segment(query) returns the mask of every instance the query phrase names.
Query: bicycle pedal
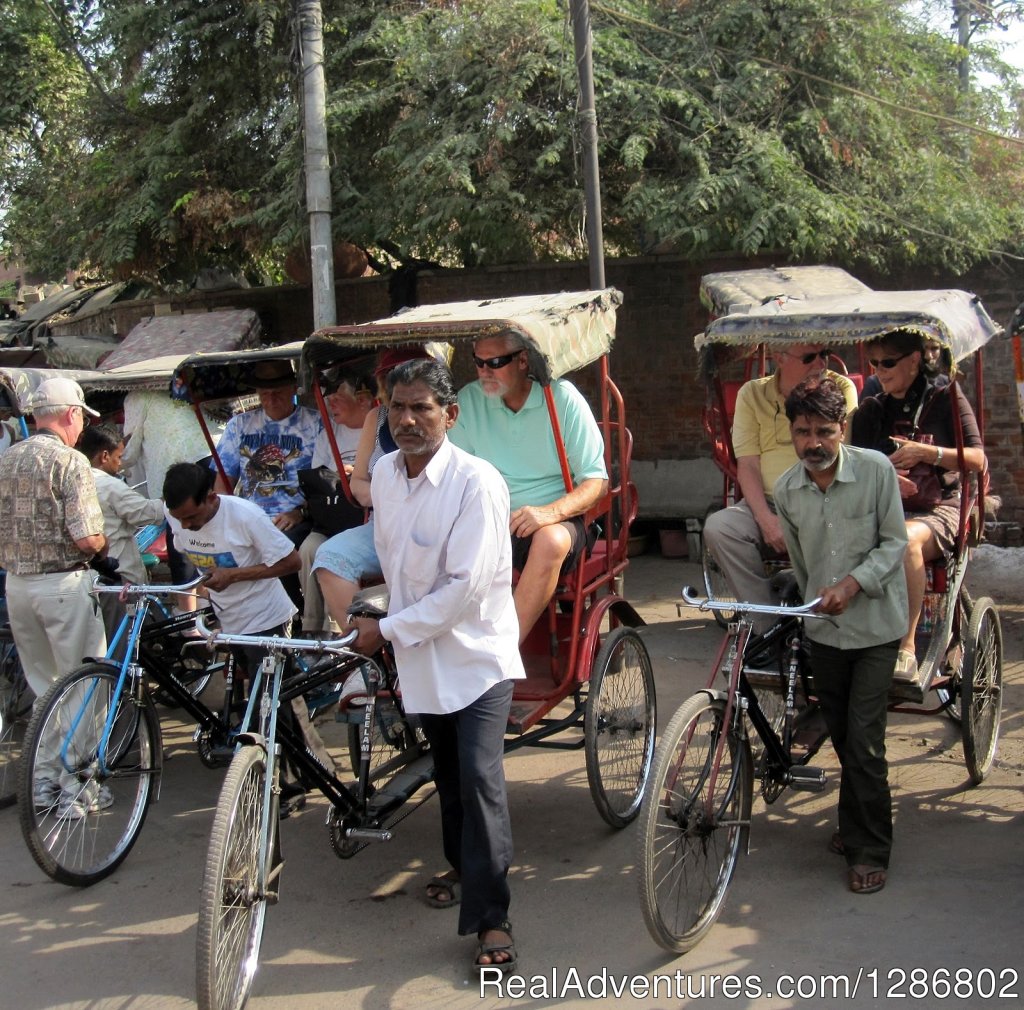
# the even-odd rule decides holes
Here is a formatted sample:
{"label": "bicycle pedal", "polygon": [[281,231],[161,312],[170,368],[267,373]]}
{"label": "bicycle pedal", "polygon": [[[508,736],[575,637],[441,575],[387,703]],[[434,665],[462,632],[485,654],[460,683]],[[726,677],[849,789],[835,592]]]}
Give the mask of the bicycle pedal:
{"label": "bicycle pedal", "polygon": [[824,790],[827,783],[826,775],[823,769],[803,766],[794,766],[787,771],[788,784],[792,789],[805,791],[820,792]]}
{"label": "bicycle pedal", "polygon": [[347,840],[354,841],[378,841],[383,842],[392,840],[393,834],[390,830],[362,828],[351,828],[344,833]]}

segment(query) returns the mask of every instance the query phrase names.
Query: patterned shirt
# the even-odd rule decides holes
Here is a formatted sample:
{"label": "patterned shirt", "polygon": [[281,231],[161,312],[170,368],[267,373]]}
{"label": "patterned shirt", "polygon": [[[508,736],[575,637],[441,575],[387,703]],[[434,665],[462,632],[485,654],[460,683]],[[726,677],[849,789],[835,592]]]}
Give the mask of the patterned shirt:
{"label": "patterned shirt", "polygon": [[261,408],[237,415],[230,420],[218,446],[218,454],[229,478],[239,481],[235,493],[252,501],[271,517],[301,507],[304,501],[299,485],[298,470],[310,469],[315,445],[322,426],[319,415],[308,408],[298,407],[281,421],[272,421]]}
{"label": "patterned shirt", "polygon": [[89,557],[77,547],[75,541],[103,533],[103,518],[89,461],[78,451],[68,446],[56,435],[44,430],[13,446],[0,456],[0,566],[19,576],[55,573],[68,570],[87,561]]}

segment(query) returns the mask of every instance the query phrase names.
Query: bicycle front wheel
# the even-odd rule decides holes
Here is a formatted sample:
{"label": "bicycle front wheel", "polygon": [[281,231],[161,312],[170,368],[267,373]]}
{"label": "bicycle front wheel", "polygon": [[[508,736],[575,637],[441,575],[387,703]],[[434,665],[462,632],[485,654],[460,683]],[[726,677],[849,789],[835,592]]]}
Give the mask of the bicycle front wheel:
{"label": "bicycle front wheel", "polygon": [[[247,1001],[257,967],[267,905],[266,874],[261,888],[260,865],[270,870],[276,845],[277,813],[264,808],[264,789],[267,771],[263,749],[247,745],[236,753],[225,777],[212,828],[202,889],[197,936],[197,999],[199,1010],[239,1010]],[[268,831],[266,851],[261,852],[261,838],[265,820]]]}
{"label": "bicycle front wheel", "polygon": [[0,808],[8,807],[16,802],[18,769],[24,738],[31,713],[34,696],[27,683],[16,648],[11,640],[0,639]]}
{"label": "bicycle front wheel", "polygon": [[[27,728],[19,779],[19,809],[22,832],[30,852],[41,869],[55,881],[74,886],[88,886],[110,875],[126,858],[141,831],[153,793],[153,780],[160,773],[161,745],[159,722],[148,695],[140,702],[130,691],[117,692],[119,670],[108,664],[90,662],[55,683],[42,699]],[[105,762],[101,765],[100,748],[110,713]]]}
{"label": "bicycle front wheel", "polygon": [[[748,742],[723,726],[724,703],[700,693],[687,700],[675,713],[657,749],[653,771],[644,796],[640,817],[640,896],[645,921],[652,938],[664,949],[678,953],[688,951],[704,937],[719,916],[749,823],[753,788],[752,763]],[[715,769],[717,747],[723,732],[728,732],[720,763]]]}

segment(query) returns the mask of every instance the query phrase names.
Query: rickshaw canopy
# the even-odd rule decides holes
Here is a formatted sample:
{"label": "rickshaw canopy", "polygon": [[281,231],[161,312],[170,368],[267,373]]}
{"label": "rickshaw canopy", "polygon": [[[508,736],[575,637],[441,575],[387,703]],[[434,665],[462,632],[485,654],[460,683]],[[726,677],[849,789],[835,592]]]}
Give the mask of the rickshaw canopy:
{"label": "rickshaw canopy", "polygon": [[28,413],[29,400],[41,383],[48,379],[59,377],[74,380],[87,392],[93,387],[93,383],[101,378],[103,373],[89,370],[10,367],[0,368],[5,385],[9,385],[16,392],[22,411]]}
{"label": "rickshaw canopy", "polygon": [[317,331],[306,341],[303,353],[303,386],[308,386],[311,370],[388,347],[410,343],[467,342],[510,330],[523,338],[529,353],[532,374],[544,385],[607,354],[614,339],[616,311],[623,297],[614,287],[602,290],[512,297],[437,304],[405,309],[392,316],[363,324],[329,327]]}
{"label": "rickshaw canopy", "polygon": [[783,297],[743,312],[722,316],[714,320],[694,339],[697,350],[719,344],[750,348],[762,343],[807,343],[835,345],[850,345],[879,338],[896,329],[909,329],[938,340],[951,354],[954,361],[960,361],[981,348],[1003,329],[989,317],[976,294],[949,288],[944,290],[886,291],[867,290],[861,293],[803,298]]}
{"label": "rickshaw canopy", "polygon": [[240,350],[192,354],[182,360],[175,370],[171,387],[172,398],[196,404],[215,399],[234,398],[252,391],[249,378],[253,367],[260,361],[275,360],[299,361],[303,346],[302,340],[281,345],[255,350]]}
{"label": "rickshaw canopy", "polygon": [[773,300],[786,297],[802,299],[857,294],[871,290],[868,286],[839,267],[813,265],[762,268],[712,273],[702,276],[699,292],[700,300],[713,318],[723,315],[747,311]]}

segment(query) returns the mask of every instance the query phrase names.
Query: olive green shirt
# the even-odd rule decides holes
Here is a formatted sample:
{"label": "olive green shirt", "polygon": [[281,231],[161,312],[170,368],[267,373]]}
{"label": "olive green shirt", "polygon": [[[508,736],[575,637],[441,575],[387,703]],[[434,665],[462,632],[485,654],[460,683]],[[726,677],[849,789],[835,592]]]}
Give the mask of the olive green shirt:
{"label": "olive green shirt", "polygon": [[907,534],[895,468],[882,453],[842,445],[833,483],[824,491],[819,489],[801,462],[784,472],[774,486],[774,497],[795,575],[804,600],[812,599],[850,574],[862,589],[852,597],[845,612],[829,621],[812,619],[805,622],[805,633],[813,641],[839,649],[857,649],[900,640],[908,628],[908,600],[903,565]]}

